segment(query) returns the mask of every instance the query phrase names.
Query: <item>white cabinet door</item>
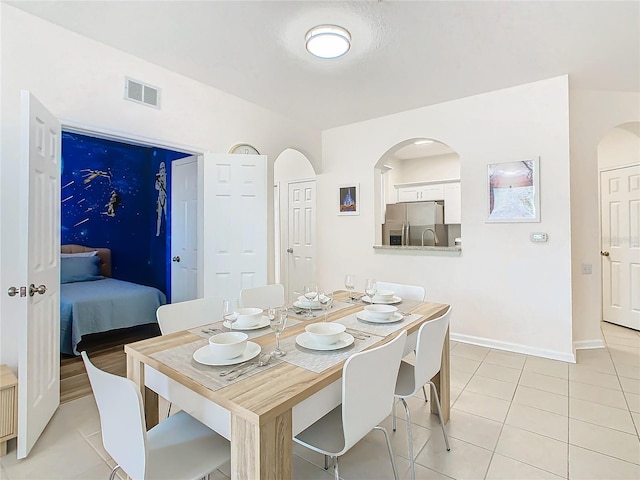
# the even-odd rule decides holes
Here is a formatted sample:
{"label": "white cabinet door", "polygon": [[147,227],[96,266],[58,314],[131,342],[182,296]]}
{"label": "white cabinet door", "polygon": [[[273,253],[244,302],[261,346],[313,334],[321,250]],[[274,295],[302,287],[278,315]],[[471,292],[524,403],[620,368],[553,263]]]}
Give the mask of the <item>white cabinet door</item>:
{"label": "white cabinet door", "polygon": [[430,185],[426,185],[420,188],[420,192],[419,199],[422,201],[436,201],[444,199],[444,193],[443,184],[434,184]]}
{"label": "white cabinet door", "polygon": [[461,197],[460,182],[455,183],[444,184],[444,224],[461,224]]}
{"label": "white cabinet door", "polygon": [[420,199],[419,192],[418,188],[412,187],[408,187],[406,188],[399,188],[397,194],[398,192],[398,202],[406,202],[419,201]]}

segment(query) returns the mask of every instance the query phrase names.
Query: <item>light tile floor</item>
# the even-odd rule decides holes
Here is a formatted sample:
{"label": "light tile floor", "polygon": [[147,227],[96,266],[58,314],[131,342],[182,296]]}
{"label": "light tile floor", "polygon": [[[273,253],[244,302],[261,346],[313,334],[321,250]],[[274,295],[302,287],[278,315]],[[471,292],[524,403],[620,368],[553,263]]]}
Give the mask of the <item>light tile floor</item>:
{"label": "light tile floor", "polygon": [[[602,328],[607,345],[606,349],[579,351],[577,365],[455,342],[451,343],[451,419],[446,428],[450,437],[451,451],[447,453],[437,417],[429,414],[429,407],[420,396],[412,397],[409,402],[412,413],[417,479],[484,479],[489,480],[566,479],[639,480],[640,473],[640,332],[604,323]],[[93,397],[89,396],[61,406],[27,460],[16,461],[15,441],[10,442],[10,452],[0,460],[0,478],[9,480],[24,479],[107,479],[114,462],[102,448],[97,411]],[[341,476],[346,480],[390,479],[392,474],[382,433],[374,431],[340,460]],[[333,474],[322,469],[323,457],[296,445],[294,449],[294,478],[302,480],[330,480]],[[398,428],[391,438],[400,475],[403,480],[410,479],[403,408],[398,404]],[[211,477],[216,480],[229,478],[229,465]],[[385,424],[391,434],[391,419],[386,419]]]}

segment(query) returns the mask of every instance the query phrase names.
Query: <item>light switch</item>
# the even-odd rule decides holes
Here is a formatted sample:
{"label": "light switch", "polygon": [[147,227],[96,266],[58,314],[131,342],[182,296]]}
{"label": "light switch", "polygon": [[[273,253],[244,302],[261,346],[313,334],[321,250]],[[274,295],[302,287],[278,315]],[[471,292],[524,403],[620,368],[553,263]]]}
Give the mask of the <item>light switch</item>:
{"label": "light switch", "polygon": [[547,242],[549,236],[545,233],[539,232],[534,232],[530,234],[530,240],[537,243],[542,242]]}

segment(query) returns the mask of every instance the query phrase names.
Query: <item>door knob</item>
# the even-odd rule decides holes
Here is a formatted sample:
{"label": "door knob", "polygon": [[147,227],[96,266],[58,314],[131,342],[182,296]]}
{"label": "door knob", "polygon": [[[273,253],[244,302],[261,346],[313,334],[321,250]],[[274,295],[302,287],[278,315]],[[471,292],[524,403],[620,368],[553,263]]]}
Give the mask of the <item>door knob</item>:
{"label": "door knob", "polygon": [[293,248],[288,248],[286,251],[289,253],[293,253]]}
{"label": "door knob", "polygon": [[600,252],[602,256],[607,257],[611,254],[607,251],[602,251]]}
{"label": "door knob", "polygon": [[47,287],[46,286],[42,284],[37,287],[33,284],[32,283],[29,287],[29,296],[34,296],[36,292],[37,293],[41,295],[42,295],[47,291]]}
{"label": "door knob", "polygon": [[21,298],[22,297],[26,296],[26,287],[10,287],[7,292],[10,297],[13,297],[19,294]]}
{"label": "door knob", "polygon": [[173,262],[180,262],[180,260],[181,260],[179,256],[174,256],[172,259]]}

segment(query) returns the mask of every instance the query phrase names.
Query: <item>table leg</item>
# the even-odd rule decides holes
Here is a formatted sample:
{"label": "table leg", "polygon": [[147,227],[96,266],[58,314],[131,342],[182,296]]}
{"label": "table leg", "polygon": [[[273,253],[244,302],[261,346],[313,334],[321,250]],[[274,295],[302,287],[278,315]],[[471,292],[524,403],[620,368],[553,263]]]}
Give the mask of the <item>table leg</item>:
{"label": "table leg", "polygon": [[292,478],[292,457],[293,453],[292,430],[292,410],[288,411],[275,418],[260,425],[251,422],[233,413],[231,419],[231,480],[287,480]]}
{"label": "table leg", "polygon": [[145,413],[146,424],[147,430],[158,424],[159,420],[158,405],[159,400],[157,393],[151,390],[145,386],[144,373],[144,364],[141,362],[134,359],[131,355],[127,355],[127,377],[135,382],[141,392]]}
{"label": "table leg", "polygon": [[[449,340],[449,329],[447,329],[442,353],[441,368],[439,373],[434,376],[432,380],[436,386],[441,405],[442,414],[444,422],[447,423],[450,417],[450,351]],[[430,409],[432,413],[437,415],[438,411],[435,403],[435,397],[432,391],[431,394],[431,404]]]}

